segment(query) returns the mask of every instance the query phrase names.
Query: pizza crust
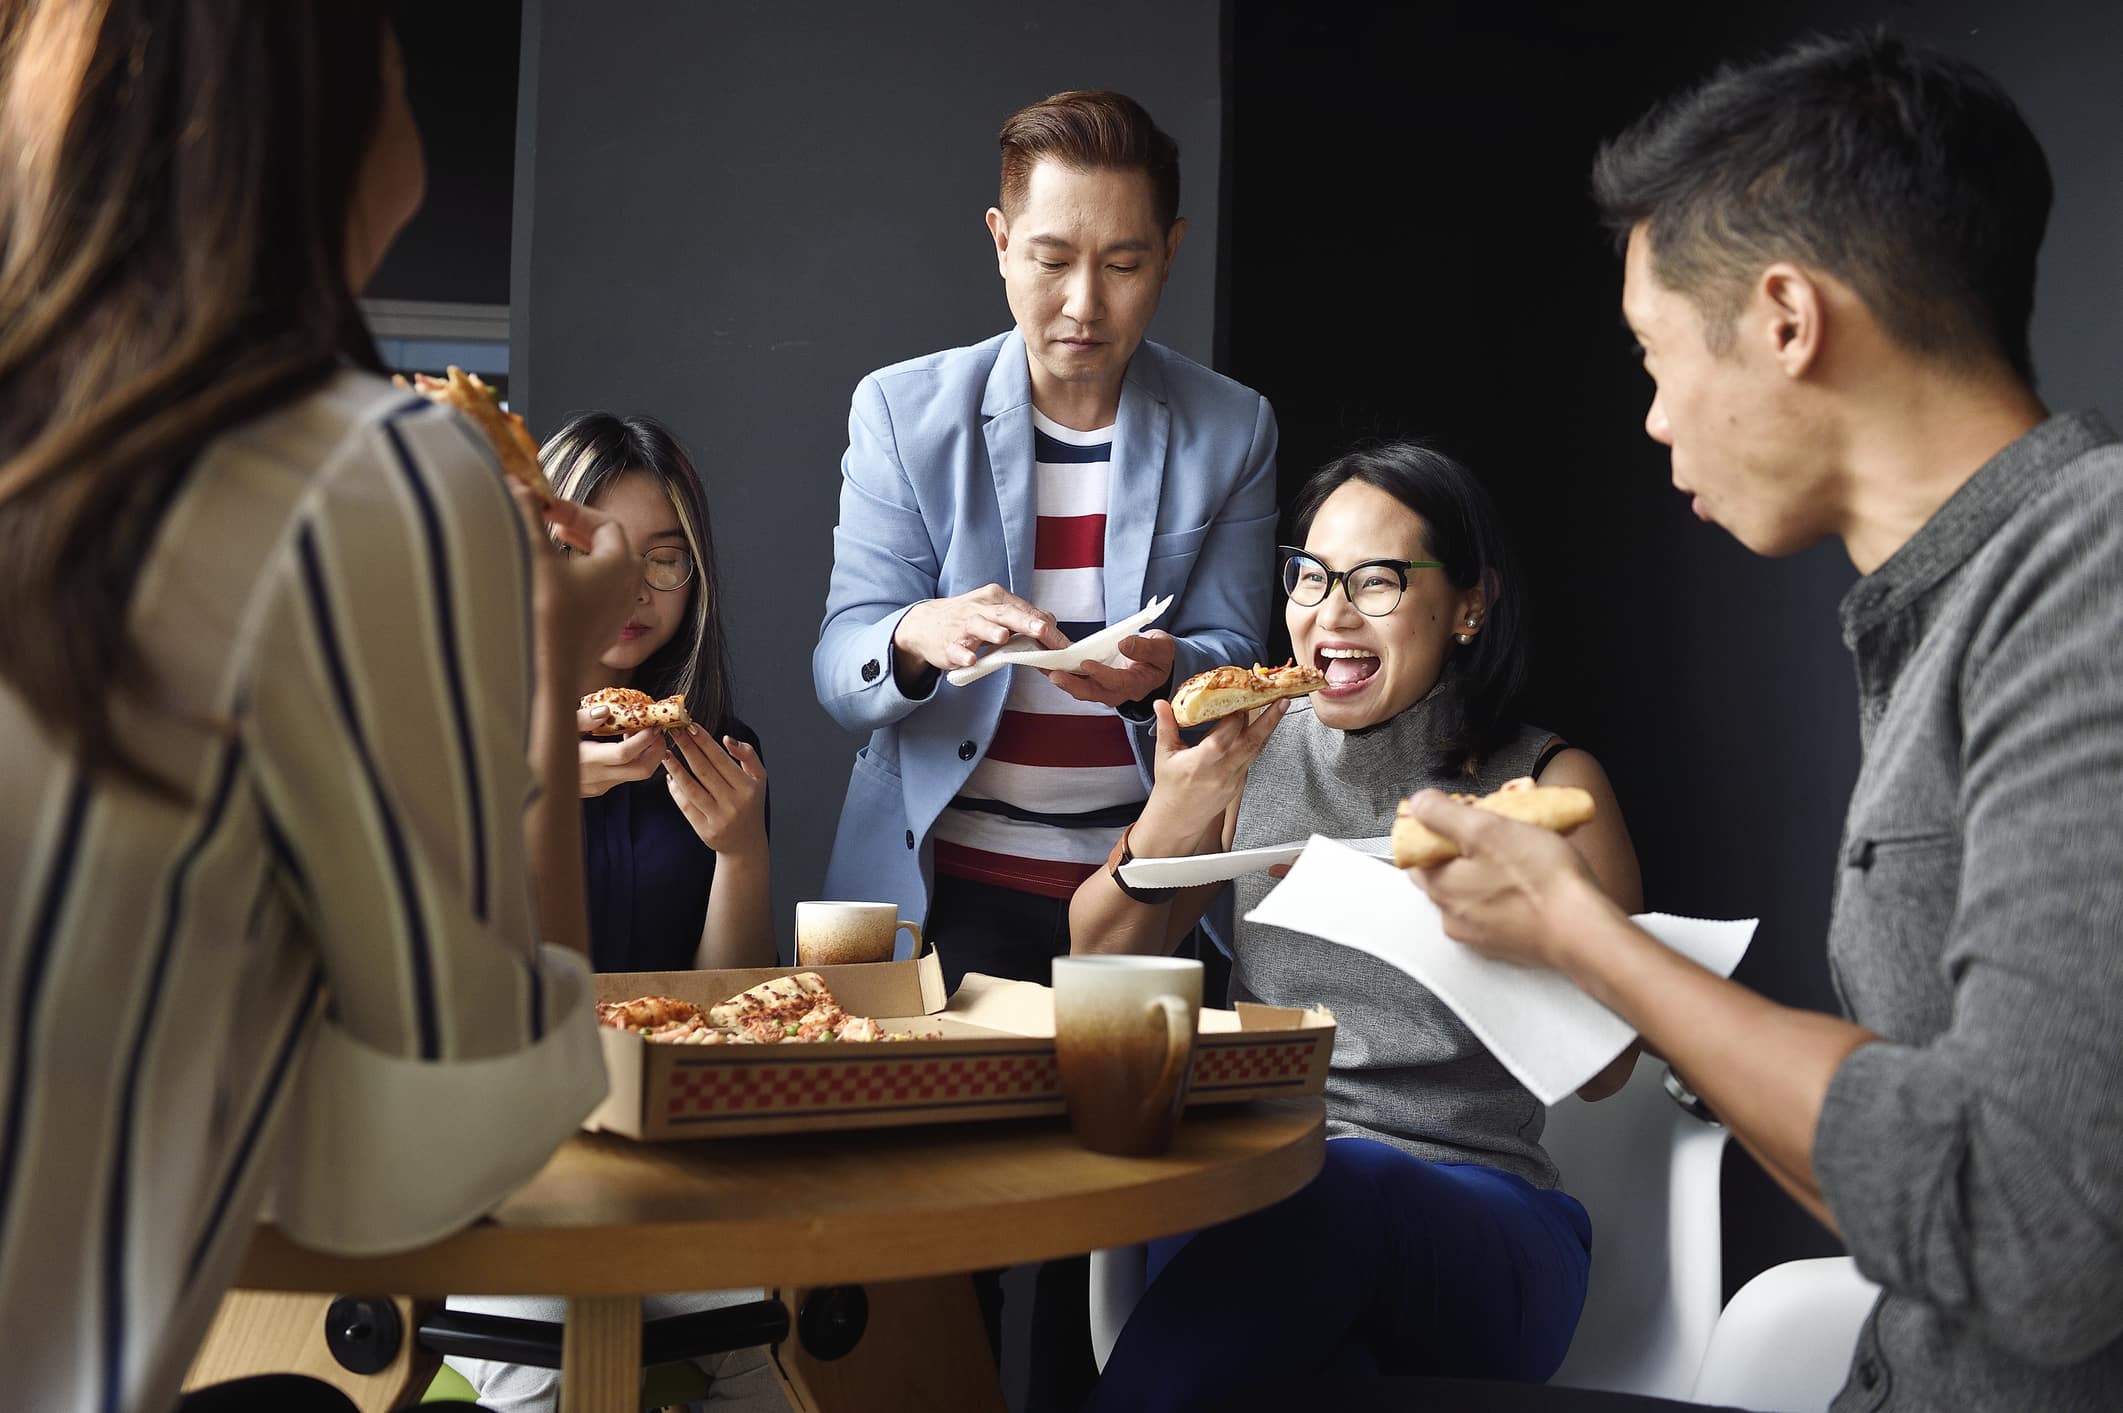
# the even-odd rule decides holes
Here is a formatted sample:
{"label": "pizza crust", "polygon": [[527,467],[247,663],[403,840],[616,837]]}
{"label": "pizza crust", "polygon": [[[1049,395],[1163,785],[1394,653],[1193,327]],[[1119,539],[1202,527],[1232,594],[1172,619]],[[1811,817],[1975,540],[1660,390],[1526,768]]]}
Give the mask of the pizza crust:
{"label": "pizza crust", "polygon": [[529,487],[539,497],[541,505],[550,504],[556,497],[538,459],[538,448],[522,417],[499,407],[498,393],[477,376],[451,364],[442,379],[421,372],[408,381],[403,375],[394,375],[393,384],[460,411],[478,427],[495,451],[504,472]]}
{"label": "pizza crust", "polygon": [[620,687],[607,687],[580,698],[579,706],[583,711],[598,705],[605,705],[610,712],[602,726],[593,727],[589,734],[606,736],[623,735],[646,729],[681,729],[692,724],[681,693],[659,701],[636,689]]}
{"label": "pizza crust", "polygon": [[[1488,797],[1456,793],[1450,797],[1455,803],[1564,834],[1592,820],[1596,810],[1591,794],[1577,787],[1538,785],[1529,777],[1508,781]],[[1408,799],[1399,804],[1391,833],[1395,866],[1403,868],[1436,866],[1459,856],[1458,845],[1413,819]]]}
{"label": "pizza crust", "polygon": [[1222,666],[1191,676],[1174,691],[1171,702],[1177,723],[1183,727],[1195,726],[1239,711],[1257,708],[1280,699],[1308,694],[1326,685],[1325,675],[1314,667],[1292,663],[1276,668]]}

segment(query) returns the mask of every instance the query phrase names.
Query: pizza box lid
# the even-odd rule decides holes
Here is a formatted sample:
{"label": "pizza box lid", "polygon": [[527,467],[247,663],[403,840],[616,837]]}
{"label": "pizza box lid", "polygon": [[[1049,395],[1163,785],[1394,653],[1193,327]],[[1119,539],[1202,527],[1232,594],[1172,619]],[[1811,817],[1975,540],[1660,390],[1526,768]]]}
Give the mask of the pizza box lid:
{"label": "pizza box lid", "polygon": [[[708,1007],[774,977],[815,970],[846,1012],[873,1017],[888,1031],[940,1031],[942,1038],[883,1044],[685,1046],[652,1043],[634,1032],[600,1027],[609,1094],[583,1125],[643,1139],[689,1139],[1062,1114],[1063,1110],[1054,1058],[1052,991],[1045,986],[972,974],[946,999],[940,966],[931,952],[916,960],[837,966],[598,974],[594,979],[600,1003],[663,994]],[[1322,1092],[1335,1023],[1330,1012],[1242,1004],[1235,1010],[1202,1009],[1190,1104]]]}

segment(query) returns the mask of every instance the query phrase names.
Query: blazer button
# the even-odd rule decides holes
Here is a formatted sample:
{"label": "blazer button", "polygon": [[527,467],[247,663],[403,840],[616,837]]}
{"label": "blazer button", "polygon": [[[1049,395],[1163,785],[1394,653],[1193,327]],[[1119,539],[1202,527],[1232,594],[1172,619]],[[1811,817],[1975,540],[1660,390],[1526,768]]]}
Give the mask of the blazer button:
{"label": "blazer button", "polygon": [[866,683],[876,680],[881,670],[879,662],[873,659],[865,662],[860,670],[861,676]]}
{"label": "blazer button", "polygon": [[967,740],[962,742],[958,750],[958,756],[963,761],[971,761],[977,752],[977,747],[975,741]]}
{"label": "blazer button", "polygon": [[914,834],[912,830],[908,828],[904,836],[906,848],[911,849],[915,848],[916,842]]}

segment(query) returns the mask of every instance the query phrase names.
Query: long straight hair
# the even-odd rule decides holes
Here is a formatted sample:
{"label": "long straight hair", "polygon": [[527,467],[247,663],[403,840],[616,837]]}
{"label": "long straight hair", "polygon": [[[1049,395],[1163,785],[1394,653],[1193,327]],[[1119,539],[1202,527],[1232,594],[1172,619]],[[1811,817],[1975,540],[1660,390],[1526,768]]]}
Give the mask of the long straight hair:
{"label": "long straight hair", "polygon": [[728,730],[733,708],[726,634],[721,612],[720,580],[709,513],[698,473],[682,445],[666,426],[652,417],[591,411],[573,413],[541,449],[541,462],[560,497],[593,506],[602,489],[631,472],[650,475],[669,501],[696,567],[686,624],[637,668],[635,686],[658,698],[683,693],[692,718],[720,734]]}
{"label": "long straight hair", "polygon": [[1445,773],[1477,774],[1483,761],[1518,730],[1517,708],[1527,673],[1527,626],[1510,549],[1495,504],[1471,471],[1457,460],[1419,441],[1401,441],[1355,450],[1328,464],[1305,482],[1293,506],[1294,530],[1300,545],[1322,505],[1340,486],[1357,481],[1390,494],[1422,520],[1427,557],[1442,561],[1448,581],[1461,592],[1481,586],[1485,602],[1481,632],[1467,645],[1454,645],[1444,666],[1431,713],[1429,740],[1433,767]]}
{"label": "long straight hair", "polygon": [[380,112],[385,22],[380,6],[317,0],[203,4],[161,0],[23,0],[0,7],[0,443],[0,677],[28,700],[66,705],[41,717],[84,761],[169,798],[182,794],[124,749],[113,728],[113,694],[147,700],[156,685],[127,624],[131,593],[165,512],[197,454],[215,436],[319,385],[342,360],[380,367],[347,281],[346,246],[352,194]]}

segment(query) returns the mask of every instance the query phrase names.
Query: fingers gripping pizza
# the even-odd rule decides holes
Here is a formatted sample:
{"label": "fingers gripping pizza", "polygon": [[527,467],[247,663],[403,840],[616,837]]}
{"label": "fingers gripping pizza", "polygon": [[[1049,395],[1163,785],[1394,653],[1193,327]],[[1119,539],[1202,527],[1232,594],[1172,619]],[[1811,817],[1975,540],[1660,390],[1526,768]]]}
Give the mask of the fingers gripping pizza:
{"label": "fingers gripping pizza", "polygon": [[534,490],[542,504],[550,504],[555,496],[538,459],[538,448],[521,416],[501,409],[496,391],[476,376],[452,364],[443,379],[417,373],[410,382],[402,375],[394,375],[393,382],[433,401],[456,408],[478,426],[494,449],[504,471]]}
{"label": "fingers gripping pizza", "polygon": [[638,1032],[652,1042],[690,1045],[861,1042],[938,1038],[938,1034],[888,1034],[873,1018],[848,1015],[833,998],[821,976],[811,971],[772,979],[706,1009],[669,997],[646,997],[598,1006],[599,1023]]}
{"label": "fingers gripping pizza", "polygon": [[1268,669],[1257,664],[1250,670],[1234,666],[1217,667],[1189,678],[1174,691],[1171,702],[1178,725],[1190,727],[1230,714],[1263,706],[1276,700],[1308,694],[1326,685],[1325,675],[1318,668],[1292,663]]}
{"label": "fingers gripping pizza", "polygon": [[[1592,796],[1581,788],[1539,786],[1529,777],[1506,782],[1493,794],[1482,797],[1458,793],[1449,797],[1456,803],[1564,834],[1590,821],[1596,812]],[[1457,844],[1416,821],[1410,810],[1411,802],[1403,799],[1398,808],[1391,833],[1395,866],[1403,868],[1435,866],[1460,856]]]}
{"label": "fingers gripping pizza", "polygon": [[692,724],[682,693],[659,701],[638,690],[620,687],[607,687],[581,697],[579,705],[585,710],[598,705],[607,706],[609,714],[602,725],[593,729],[593,735],[623,735],[646,729],[678,729]]}

